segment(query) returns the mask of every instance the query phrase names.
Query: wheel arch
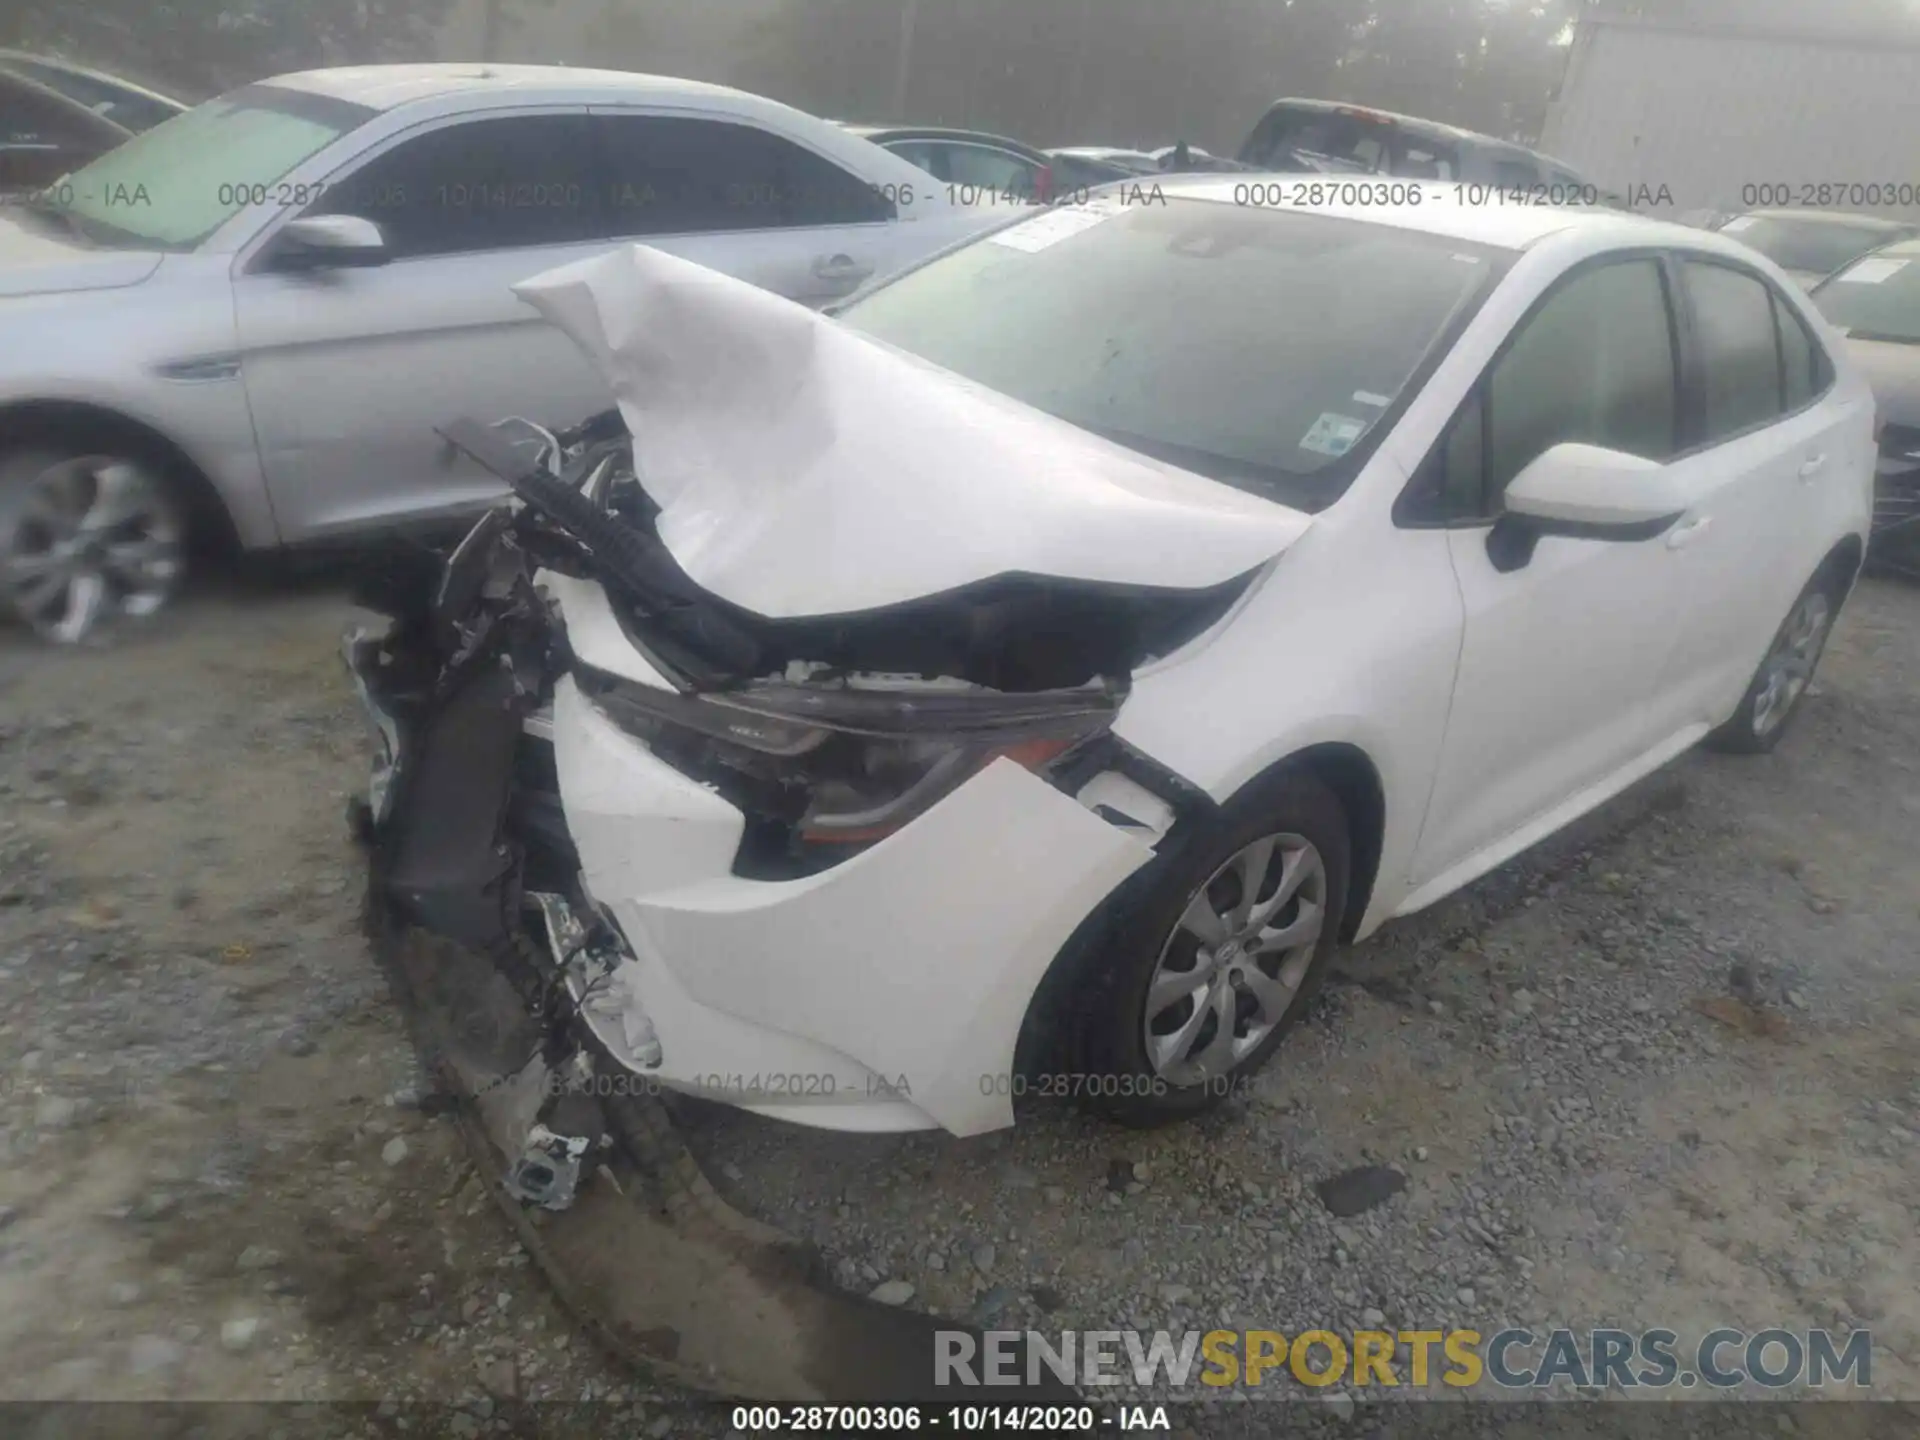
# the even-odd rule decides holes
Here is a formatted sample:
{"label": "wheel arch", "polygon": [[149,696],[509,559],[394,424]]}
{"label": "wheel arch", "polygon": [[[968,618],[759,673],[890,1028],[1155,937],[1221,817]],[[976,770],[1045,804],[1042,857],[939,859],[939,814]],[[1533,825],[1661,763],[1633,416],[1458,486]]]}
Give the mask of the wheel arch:
{"label": "wheel arch", "polygon": [[1866,544],[1861,535],[1850,533],[1836,543],[1823,559],[1815,572],[1815,579],[1826,577],[1837,583],[1838,599],[1845,601],[1863,570],[1866,557]]}
{"label": "wheel arch", "polygon": [[1377,766],[1363,749],[1349,742],[1321,742],[1292,753],[1269,767],[1250,783],[1258,783],[1279,772],[1294,768],[1312,774],[1332,791],[1346,813],[1352,845],[1348,894],[1338,933],[1342,943],[1351,943],[1370,905],[1384,849],[1386,810],[1384,786]]}
{"label": "wheel arch", "polygon": [[[1253,774],[1219,804],[1230,804],[1235,797],[1283,772],[1307,772],[1330,790],[1346,814],[1352,846],[1348,892],[1337,935],[1342,943],[1351,943],[1368,911],[1383,856],[1386,826],[1385,790],[1378,767],[1366,750],[1349,741],[1319,741],[1293,750]],[[1155,868],[1150,861],[1090,912],[1056,956],[1030,998],[1016,1043],[1015,1072],[1031,1077],[1037,1065],[1054,1055],[1066,987],[1087,965],[1094,964],[1131,901],[1150,883]],[[1070,1069],[1079,1063],[1077,1057],[1063,1056]]]}
{"label": "wheel arch", "polygon": [[195,545],[227,559],[241,550],[240,533],[231,513],[209,475],[182,446],[156,427],[110,406],[74,400],[18,400],[0,404],[0,446],[21,442],[72,441],[92,446],[104,441],[121,445],[159,469],[187,506],[189,531]]}

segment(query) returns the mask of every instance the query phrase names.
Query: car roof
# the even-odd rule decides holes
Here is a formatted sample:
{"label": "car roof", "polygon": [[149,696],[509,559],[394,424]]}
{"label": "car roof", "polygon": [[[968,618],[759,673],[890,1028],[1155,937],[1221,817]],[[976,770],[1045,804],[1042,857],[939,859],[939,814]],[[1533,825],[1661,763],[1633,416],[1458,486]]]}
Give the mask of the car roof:
{"label": "car roof", "polygon": [[1860,228],[1880,228],[1888,232],[1914,228],[1914,222],[1891,219],[1887,217],[1848,212],[1793,208],[1744,210],[1734,218],[1747,217],[1784,220],[1808,220],[1820,223],[1844,224]]}
{"label": "car roof", "polygon": [[1265,113],[1284,107],[1327,113],[1343,113],[1376,118],[1418,135],[1470,144],[1478,148],[1536,157],[1570,173],[1576,173],[1573,167],[1547,153],[1517,142],[1422,117],[1412,116],[1369,105],[1293,97],[1284,97],[1271,102]]}
{"label": "car roof", "polygon": [[184,101],[131,80],[122,75],[82,65],[54,56],[14,49],[0,48],[0,68],[6,68],[10,62],[23,62],[41,66],[115,86],[169,106],[187,108]]}
{"label": "car roof", "polygon": [[[1390,187],[1418,187],[1423,196],[1418,203],[1390,205],[1359,203],[1290,207],[1279,203],[1271,208],[1303,208],[1317,213],[1374,222],[1518,252],[1550,236],[1575,231],[1606,233],[1623,245],[1678,246],[1744,256],[1746,251],[1729,239],[1685,225],[1601,207],[1477,204],[1460,199],[1459,186],[1376,177],[1354,180],[1304,181],[1298,173],[1271,176],[1274,184],[1312,189],[1318,184],[1335,193],[1349,188],[1370,198]],[[1163,196],[1245,205],[1250,188],[1264,183],[1258,174],[1225,175],[1219,174],[1160,176],[1155,183]]]}
{"label": "car roof", "polygon": [[349,66],[293,72],[272,77],[263,83],[332,97],[382,111],[417,102],[465,94],[489,92],[605,92],[627,98],[702,98],[740,101],[757,100],[745,92],[704,82],[625,71],[555,65],[465,62]]}

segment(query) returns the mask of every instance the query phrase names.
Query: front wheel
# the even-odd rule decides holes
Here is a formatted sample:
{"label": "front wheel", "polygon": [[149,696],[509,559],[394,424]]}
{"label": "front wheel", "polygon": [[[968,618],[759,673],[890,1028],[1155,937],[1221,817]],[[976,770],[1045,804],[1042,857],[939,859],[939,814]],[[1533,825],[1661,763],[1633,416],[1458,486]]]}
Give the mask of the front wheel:
{"label": "front wheel", "polygon": [[1336,943],[1348,891],[1351,845],[1345,811],[1332,792],[1308,772],[1290,770],[1258,783],[1205,827],[1156,861],[1135,898],[1121,907],[1066,1001],[1075,1040],[1076,1090],[1088,1103],[1121,1123],[1145,1127],[1194,1116],[1215,1106],[1270,1058],[1318,985]]}
{"label": "front wheel", "polygon": [[101,624],[119,616],[145,617],[160,611],[175,592],[188,565],[186,517],[166,481],[145,462],[126,455],[36,446],[0,455],[0,603],[47,640],[71,645],[89,637]]}
{"label": "front wheel", "polygon": [[1771,751],[1779,742],[1813,678],[1841,602],[1833,581],[1824,573],[1809,583],[1780,627],[1733,716],[1706,738],[1708,747],[1727,753],[1761,754]]}

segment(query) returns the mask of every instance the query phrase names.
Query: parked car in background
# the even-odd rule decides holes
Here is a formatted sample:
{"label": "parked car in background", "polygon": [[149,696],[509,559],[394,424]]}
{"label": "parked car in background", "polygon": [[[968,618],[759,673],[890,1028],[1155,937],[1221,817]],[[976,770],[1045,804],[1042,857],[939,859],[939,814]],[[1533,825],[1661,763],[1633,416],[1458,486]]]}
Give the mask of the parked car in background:
{"label": "parked car in background", "polygon": [[1082,146],[1050,148],[1047,153],[1062,184],[1082,185],[1108,183],[1115,180],[1160,174],[1160,163],[1155,156],[1146,152],[1118,147]]}
{"label": "parked car in background", "polygon": [[1481,185],[1533,195],[1551,203],[1603,203],[1608,197],[1583,176],[1557,161],[1513,143],[1444,124],[1367,107],[1305,99],[1276,100],[1252,130],[1236,157],[1244,164],[1266,171],[1371,174]]}
{"label": "parked car in background", "polygon": [[[1223,1101],[1280,1048],[1342,943],[1434,904],[1695,745],[1764,752],[1781,739],[1856,577],[1872,504],[1872,394],[1802,295],[1769,264],[1717,234],[1587,208],[1464,204],[1430,184],[1418,204],[1264,208],[1235,203],[1237,180],[1166,177],[1164,206],[1102,202],[1025,217],[856,296],[831,320],[637,246],[535,279],[528,293],[605,368],[652,504],[561,481],[506,452],[528,509],[476,530],[446,594],[466,609],[354,642],[354,664],[391,745],[376,761],[381,823],[440,891],[396,890],[410,917],[471,916],[482,952],[526,955],[574,995],[600,979],[596,1055],[660,1084],[828,1129],[976,1134],[1014,1123],[1008,1073],[1100,1075],[1074,1094],[1132,1124],[1187,1118]],[[544,523],[571,536],[541,605],[522,550],[499,548],[499,526]],[[714,1088],[713,1074],[819,1075],[807,1094]],[[521,940],[493,944],[502,889],[540,905]],[[509,830],[441,847],[478,798]],[[463,737],[519,734],[549,696],[522,763]],[[439,683],[450,634],[473,638],[454,683]],[[530,877],[501,887],[503,852]],[[569,644],[542,643],[557,611]]]}
{"label": "parked car in background", "polygon": [[1866,215],[1798,209],[1746,211],[1722,222],[1717,229],[1767,256],[1803,286],[1811,286],[1874,249],[1920,233],[1915,224]]}
{"label": "parked car in background", "polygon": [[1177,144],[1161,147],[1149,152],[1161,170],[1172,172],[1217,173],[1245,172],[1250,168],[1234,160],[1214,155],[1198,147]]}
{"label": "parked car in background", "polygon": [[0,71],[21,76],[52,90],[133,133],[149,129],[189,108],[186,103],[118,76],[47,56],[0,49]]}
{"label": "parked car in background", "polygon": [[1718,229],[1729,220],[1735,218],[1736,213],[1708,208],[1697,208],[1681,212],[1674,216],[1676,223],[1709,230]]}
{"label": "parked car in background", "polygon": [[1813,288],[1811,299],[1845,338],[1845,347],[1871,385],[1876,399],[1879,446],[1874,523],[1869,555],[1880,566],[1920,580],[1920,239],[1907,239],[1855,260]]}
{"label": "parked car in background", "polygon": [[0,197],[19,197],[44,187],[124,143],[133,132],[35,80],[0,68]]}
{"label": "parked car in background", "polygon": [[1052,163],[1044,153],[1018,141],[988,133],[935,127],[875,127],[848,125],[848,131],[894,153],[956,189],[950,198],[959,201],[967,194],[1014,197],[1044,204],[1051,197],[1053,186]]}
{"label": "parked car in background", "polygon": [[52,639],[77,640],[105,613],[153,611],[179,583],[196,540],[228,539],[250,549],[355,537],[488,504],[499,483],[476,466],[448,461],[432,428],[455,412],[522,410],[565,424],[609,403],[601,378],[577,349],[512,294],[511,285],[555,265],[637,239],[810,305],[824,305],[1005,215],[949,205],[910,163],[819,118],[725,87],[627,73],[540,66],[439,64],[308,71],[248,86],[170,119],[73,173],[58,191],[0,212],[0,586],[12,608]]}

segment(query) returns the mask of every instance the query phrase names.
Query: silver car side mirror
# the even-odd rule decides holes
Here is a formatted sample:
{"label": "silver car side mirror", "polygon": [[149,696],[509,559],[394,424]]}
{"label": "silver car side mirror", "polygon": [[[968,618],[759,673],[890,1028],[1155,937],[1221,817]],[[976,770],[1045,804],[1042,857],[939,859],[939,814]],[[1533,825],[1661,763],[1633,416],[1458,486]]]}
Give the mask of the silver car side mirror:
{"label": "silver car side mirror", "polygon": [[273,243],[270,265],[278,270],[310,270],[367,267],[385,264],[390,258],[383,232],[376,222],[354,215],[300,217],[285,224]]}

